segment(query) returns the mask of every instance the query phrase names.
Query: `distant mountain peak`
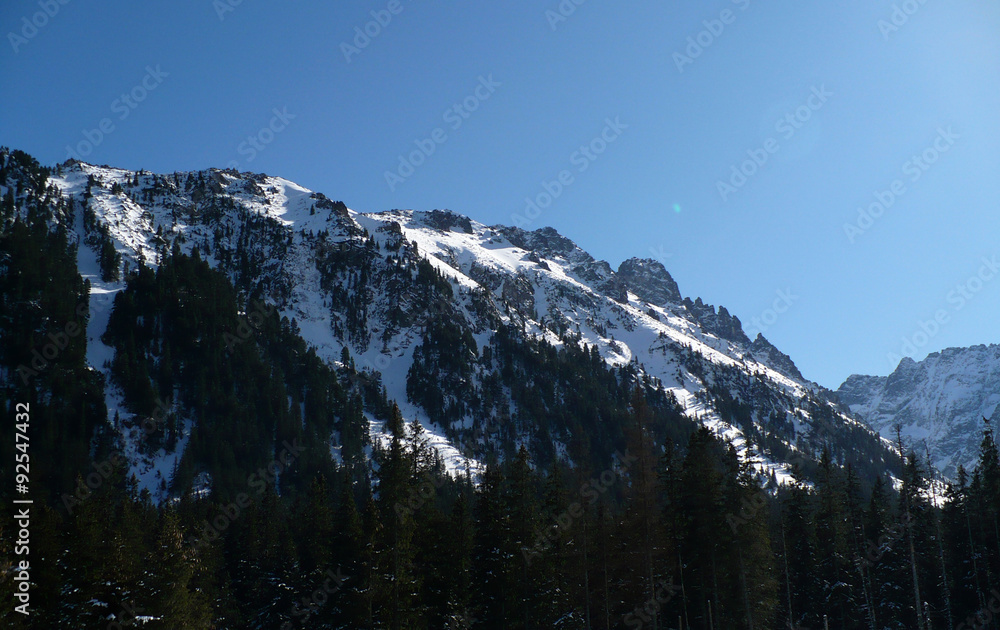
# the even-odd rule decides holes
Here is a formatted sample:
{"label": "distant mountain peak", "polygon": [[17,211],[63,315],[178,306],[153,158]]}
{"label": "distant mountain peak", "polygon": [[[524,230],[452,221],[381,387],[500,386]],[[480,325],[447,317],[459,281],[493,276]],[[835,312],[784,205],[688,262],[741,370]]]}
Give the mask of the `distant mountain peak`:
{"label": "distant mountain peak", "polygon": [[935,465],[947,475],[953,475],[959,464],[971,470],[976,460],[982,435],[982,417],[996,423],[1000,418],[1000,345],[978,345],[966,348],[949,348],[931,353],[920,362],[905,356],[889,376],[850,375],[837,391],[840,400],[890,439],[895,439],[895,425],[901,425],[904,438],[919,452],[929,450]]}

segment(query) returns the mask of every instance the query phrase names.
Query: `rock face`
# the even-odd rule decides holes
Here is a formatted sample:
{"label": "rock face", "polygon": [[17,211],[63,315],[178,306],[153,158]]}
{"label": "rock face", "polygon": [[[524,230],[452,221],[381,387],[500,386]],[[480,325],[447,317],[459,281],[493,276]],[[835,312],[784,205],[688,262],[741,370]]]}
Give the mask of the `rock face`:
{"label": "rock face", "polygon": [[693,302],[688,298],[684,298],[682,303],[685,308],[701,325],[704,329],[721,338],[749,347],[751,343],[742,328],[742,324],[738,318],[730,314],[725,307],[720,306],[717,312],[713,305],[704,304],[699,297]]}
{"label": "rock face", "polygon": [[663,265],[656,260],[648,259],[631,258],[622,262],[617,273],[629,289],[642,300],[661,306],[680,303],[681,295],[677,284]]}
{"label": "rock face", "polygon": [[786,374],[800,380],[804,380],[804,378],[792,360],[788,355],[783,353],[770,343],[762,334],[758,333],[750,348],[753,355],[756,359],[765,364],[771,365]]}
{"label": "rock face", "polygon": [[573,241],[561,235],[553,227],[545,227],[529,232],[517,227],[495,226],[493,229],[505,236],[511,244],[522,249],[535,252],[545,258],[564,257],[570,262],[582,264],[594,262],[593,258],[576,245]]}
{"label": "rock face", "polygon": [[995,430],[1000,420],[1000,345],[979,345],[967,348],[950,348],[929,355],[919,363],[906,357],[888,377],[852,375],[838,389],[837,393],[841,401],[880,431],[884,437],[895,439],[895,425],[901,425],[904,438],[911,442],[918,454],[929,450],[933,463],[946,475],[953,476],[959,464],[969,469],[976,463],[985,417]]}
{"label": "rock face", "polygon": [[466,217],[447,210],[431,210],[433,211],[416,213],[416,216],[427,226],[443,231],[462,232],[471,234],[473,231],[470,219]]}

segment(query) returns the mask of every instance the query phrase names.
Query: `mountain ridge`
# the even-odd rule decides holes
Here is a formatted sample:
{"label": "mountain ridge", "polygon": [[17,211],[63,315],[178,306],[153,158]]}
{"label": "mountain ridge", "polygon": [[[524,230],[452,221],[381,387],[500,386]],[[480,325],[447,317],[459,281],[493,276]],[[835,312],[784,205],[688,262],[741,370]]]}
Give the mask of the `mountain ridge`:
{"label": "mountain ridge", "polygon": [[1000,344],[981,344],[962,348],[947,348],[928,354],[921,362],[905,356],[893,372],[886,376],[850,375],[836,391],[843,403],[863,416],[886,437],[893,435],[897,424],[901,425],[902,435],[910,440],[918,451],[929,453],[935,466],[949,477],[954,477],[959,465],[970,471],[975,465],[981,438],[984,418],[992,428],[1000,422]]}
{"label": "mountain ridge", "polygon": [[[833,393],[803,378],[793,362],[759,334],[752,342],[729,310],[684,297],[666,267],[654,260],[634,258],[622,262],[616,271],[549,226],[530,231],[508,226],[488,226],[454,212],[399,210],[364,213],[279,177],[217,169],[160,175],[70,161],[55,168],[47,182],[85,211],[72,228],[80,243],[80,271],[91,283],[91,306],[98,314],[88,331],[90,364],[114,381],[106,366],[114,353],[99,340],[113,299],[138,266],[154,266],[173,249],[198,255],[229,276],[239,295],[273,304],[324,362],[337,367],[345,354],[377,379],[408,421],[418,420],[451,470],[476,468],[498,439],[531,442],[542,417],[515,400],[509,387],[490,394],[496,369],[487,358],[500,328],[513,328],[519,336],[558,348],[573,347],[596,353],[611,370],[632,374],[677,402],[683,415],[727,438],[770,483],[791,481],[792,463],[814,463],[821,449],[830,447],[837,462],[882,475],[893,456],[886,442],[840,406]],[[437,345],[434,322],[441,317],[464,341],[469,357],[459,362],[429,349]],[[145,487],[161,486],[181,453],[165,453],[158,459],[132,463]],[[433,402],[419,394],[422,372],[439,375],[440,400]],[[546,438],[563,457],[575,436],[565,427]],[[374,441],[384,438],[386,428],[377,418],[368,417]],[[122,400],[109,393],[108,413],[127,412]]]}

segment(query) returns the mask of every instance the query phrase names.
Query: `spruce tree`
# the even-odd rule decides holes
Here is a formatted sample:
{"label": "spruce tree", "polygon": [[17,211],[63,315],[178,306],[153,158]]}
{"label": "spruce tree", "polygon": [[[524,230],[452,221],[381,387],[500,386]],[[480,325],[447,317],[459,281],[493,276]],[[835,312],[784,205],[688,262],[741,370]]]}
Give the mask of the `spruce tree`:
{"label": "spruce tree", "polygon": [[383,604],[385,622],[390,630],[401,630],[413,627],[413,613],[417,605],[417,594],[419,590],[418,576],[413,572],[414,554],[413,539],[415,528],[413,511],[409,503],[415,492],[412,473],[413,462],[405,447],[406,429],[398,406],[393,404],[388,418],[389,444],[382,456],[379,468],[378,505],[383,527],[377,545],[379,576],[381,583],[378,590],[384,595]]}

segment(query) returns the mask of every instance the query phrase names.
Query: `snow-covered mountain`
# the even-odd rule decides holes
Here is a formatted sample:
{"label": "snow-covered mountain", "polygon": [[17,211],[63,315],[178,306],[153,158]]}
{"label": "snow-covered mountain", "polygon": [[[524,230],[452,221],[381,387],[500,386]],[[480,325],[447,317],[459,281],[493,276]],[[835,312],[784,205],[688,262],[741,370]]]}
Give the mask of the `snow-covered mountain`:
{"label": "snow-covered mountain", "polygon": [[895,439],[895,425],[901,425],[903,435],[922,456],[928,450],[935,466],[948,476],[953,475],[960,464],[971,470],[976,463],[985,418],[995,430],[1000,415],[1000,345],[979,345],[966,348],[950,348],[930,354],[920,362],[905,357],[888,377],[852,375],[837,390],[841,401],[879,430],[884,437]]}
{"label": "snow-covered mountain", "polygon": [[[616,269],[594,258],[550,227],[529,231],[513,227],[484,225],[448,210],[362,213],[279,177],[219,170],[158,175],[69,161],[54,170],[48,182],[85,211],[74,216],[71,230],[79,241],[79,272],[91,282],[88,358],[93,368],[107,372],[112,350],[100,341],[115,294],[123,289],[125,274],[141,263],[153,267],[173,248],[192,251],[226,273],[241,294],[275,305],[278,313],[294,321],[303,339],[328,363],[339,366],[345,347],[358,368],[377,376],[408,421],[415,419],[425,426],[431,441],[452,469],[474,468],[487,452],[489,427],[518,417],[521,410],[507,391],[487,406],[478,395],[492,382],[486,350],[501,326],[560,348],[570,344],[596,350],[608,366],[633,369],[676,398],[684,413],[726,436],[767,475],[779,482],[789,476],[792,462],[808,466],[822,447],[830,448],[835,460],[871,474],[882,474],[893,458],[885,440],[839,405],[832,393],[805,379],[791,360],[760,335],[750,341],[739,320],[724,309],[686,298],[661,262],[645,259],[627,259]],[[440,370],[420,349],[428,345],[432,319],[437,315],[466,338],[462,351],[473,355],[469,371],[441,378],[442,403],[435,412],[412,394],[417,353],[421,369]],[[134,468],[147,488],[158,487],[180,456],[179,452],[135,457]],[[430,268],[440,280],[439,299],[430,301],[414,282]],[[114,387],[108,388],[109,415],[126,412]],[[573,435],[553,434],[554,451],[564,453]],[[372,435],[381,436],[382,423],[371,417]],[[120,254],[109,274],[109,246]]]}

